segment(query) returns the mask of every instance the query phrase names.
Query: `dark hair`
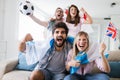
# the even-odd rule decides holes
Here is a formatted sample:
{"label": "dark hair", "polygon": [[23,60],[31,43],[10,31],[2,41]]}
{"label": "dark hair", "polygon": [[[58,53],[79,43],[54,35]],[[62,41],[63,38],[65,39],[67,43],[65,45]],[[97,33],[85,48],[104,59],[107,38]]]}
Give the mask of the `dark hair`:
{"label": "dark hair", "polygon": [[54,31],[58,28],[64,28],[66,32],[66,36],[67,35],[69,30],[67,26],[64,22],[59,22],[55,23],[55,24],[52,30],[52,34],[54,34]]}
{"label": "dark hair", "polygon": [[55,12],[59,9],[63,10],[61,9],[63,8],[58,7],[58,9],[57,7]]}
{"label": "dark hair", "polygon": [[74,24],[75,22],[75,27],[80,21],[79,10],[77,6],[72,4],[69,8],[68,15],[67,14],[66,22],[71,23],[71,18],[70,11],[71,7],[75,7],[77,11],[77,15],[76,13]]}

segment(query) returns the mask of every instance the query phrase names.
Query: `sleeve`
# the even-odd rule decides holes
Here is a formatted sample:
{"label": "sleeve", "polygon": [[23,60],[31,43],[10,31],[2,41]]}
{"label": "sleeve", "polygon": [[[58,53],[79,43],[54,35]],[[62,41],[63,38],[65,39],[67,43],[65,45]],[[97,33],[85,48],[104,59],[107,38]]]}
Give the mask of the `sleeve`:
{"label": "sleeve", "polygon": [[34,63],[38,62],[38,53],[36,51],[35,42],[29,41],[27,42],[26,43],[26,61],[28,65],[34,64]]}
{"label": "sleeve", "polygon": [[66,65],[72,58],[72,54],[73,50],[72,49],[68,52],[67,60],[66,61]]}
{"label": "sleeve", "polygon": [[53,27],[55,23],[55,21],[49,21],[49,23],[47,29],[50,31],[52,31]]}
{"label": "sleeve", "polygon": [[85,19],[81,17],[80,16],[80,21],[81,25],[84,23]]}
{"label": "sleeve", "polygon": [[95,61],[96,64],[100,71],[101,70],[103,72],[105,72],[104,68],[102,64],[102,59],[101,58],[97,58]]}

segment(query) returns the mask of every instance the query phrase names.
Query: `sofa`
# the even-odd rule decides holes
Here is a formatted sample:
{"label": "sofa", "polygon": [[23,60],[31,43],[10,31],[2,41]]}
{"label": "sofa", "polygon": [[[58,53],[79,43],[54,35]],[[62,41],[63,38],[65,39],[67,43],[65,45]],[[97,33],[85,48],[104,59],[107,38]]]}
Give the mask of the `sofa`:
{"label": "sofa", "polygon": [[[0,67],[0,80],[29,80],[29,77],[31,73],[31,71],[21,70],[16,70],[15,68],[18,63],[18,58],[13,58],[15,59],[5,60],[7,61],[2,61],[0,62],[1,66]],[[120,67],[119,69],[120,65],[120,50],[115,50],[117,51],[108,51],[109,55],[108,59],[111,69],[111,71],[108,75],[110,76],[110,80],[120,80]],[[92,72],[94,73],[99,72],[98,68],[95,66],[94,70]]]}

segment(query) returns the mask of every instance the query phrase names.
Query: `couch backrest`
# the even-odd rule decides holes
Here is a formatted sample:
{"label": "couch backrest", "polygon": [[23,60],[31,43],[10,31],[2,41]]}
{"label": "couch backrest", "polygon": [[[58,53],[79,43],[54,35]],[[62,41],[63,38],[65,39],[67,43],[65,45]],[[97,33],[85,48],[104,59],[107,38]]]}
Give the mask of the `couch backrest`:
{"label": "couch backrest", "polygon": [[108,61],[120,61],[120,50],[117,50],[113,51],[108,51],[109,54]]}

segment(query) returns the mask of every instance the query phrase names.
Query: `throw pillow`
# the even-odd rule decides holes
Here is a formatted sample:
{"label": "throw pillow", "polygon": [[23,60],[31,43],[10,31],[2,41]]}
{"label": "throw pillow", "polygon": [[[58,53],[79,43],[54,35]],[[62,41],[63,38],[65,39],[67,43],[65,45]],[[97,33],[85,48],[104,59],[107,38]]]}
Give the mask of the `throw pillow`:
{"label": "throw pillow", "polygon": [[30,65],[27,64],[26,59],[25,53],[20,52],[18,56],[18,63],[16,67],[16,69],[21,70],[25,70],[30,71],[34,70],[34,69],[36,66],[38,62],[34,64]]}
{"label": "throw pillow", "polygon": [[111,70],[111,71],[108,75],[113,78],[120,78],[120,70],[119,65],[120,67],[120,62],[109,62],[109,63]]}

